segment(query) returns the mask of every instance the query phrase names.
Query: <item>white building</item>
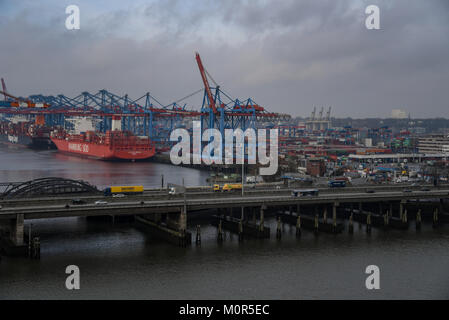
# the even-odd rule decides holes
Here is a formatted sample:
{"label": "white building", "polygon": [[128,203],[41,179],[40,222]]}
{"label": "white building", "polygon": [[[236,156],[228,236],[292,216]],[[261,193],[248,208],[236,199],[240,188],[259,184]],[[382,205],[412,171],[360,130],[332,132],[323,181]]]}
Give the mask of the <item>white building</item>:
{"label": "white building", "polygon": [[408,116],[407,112],[403,110],[399,109],[393,109],[391,113],[392,118],[397,119],[406,119]]}

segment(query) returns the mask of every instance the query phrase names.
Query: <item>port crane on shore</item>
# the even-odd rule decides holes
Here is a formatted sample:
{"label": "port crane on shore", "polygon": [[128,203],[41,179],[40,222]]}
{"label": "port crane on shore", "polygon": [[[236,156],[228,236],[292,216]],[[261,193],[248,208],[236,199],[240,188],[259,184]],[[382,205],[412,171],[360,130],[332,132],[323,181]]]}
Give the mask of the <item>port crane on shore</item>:
{"label": "port crane on shore", "polygon": [[[104,132],[112,129],[112,118],[121,119],[122,129],[130,131],[137,135],[148,136],[156,141],[167,142],[173,129],[184,126],[183,118],[201,119],[201,129],[218,128],[223,135],[226,128],[235,129],[257,128],[263,123],[290,119],[290,115],[268,112],[250,98],[245,100],[233,99],[219,87],[204,67],[199,54],[195,53],[195,57],[199,68],[204,87],[172,103],[164,105],[148,92],[134,100],[126,94],[121,96],[104,89],[95,93],[83,92],[75,97],[69,97],[62,94],[55,96],[46,96],[41,94],[31,95],[27,98],[16,97],[8,93],[3,80],[0,93],[5,97],[4,101],[0,101],[0,113],[6,116],[25,115],[32,119],[36,119],[36,123],[51,127],[64,127],[66,117],[93,117],[101,120],[98,124],[98,130]],[[196,110],[180,104],[184,100],[204,91],[201,109]],[[209,78],[214,82],[215,88],[209,85]]]}
{"label": "port crane on shore", "polygon": [[[203,101],[201,109],[201,123],[202,129],[217,128],[224,138],[224,129],[234,129],[239,128],[243,130],[250,128],[256,129],[259,123],[286,120],[290,119],[290,115],[268,112],[251,98],[242,101],[238,99],[233,99],[226,93],[219,86],[213,79],[204,67],[200,55],[196,51],[195,56],[204,86],[204,90]],[[208,76],[216,86],[214,87],[209,86]]]}

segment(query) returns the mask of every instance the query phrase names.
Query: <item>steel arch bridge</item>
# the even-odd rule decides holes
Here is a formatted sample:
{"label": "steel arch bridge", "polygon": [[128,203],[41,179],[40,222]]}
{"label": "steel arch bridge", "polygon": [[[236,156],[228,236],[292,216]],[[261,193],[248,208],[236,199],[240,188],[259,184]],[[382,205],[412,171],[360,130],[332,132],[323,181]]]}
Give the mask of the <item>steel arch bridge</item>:
{"label": "steel arch bridge", "polygon": [[100,193],[96,186],[94,186],[84,181],[53,177],[46,177],[48,178],[43,178],[32,180],[18,184],[16,184],[12,187],[6,190],[2,195],[4,199],[41,196],[50,195],[58,195],[72,193]]}

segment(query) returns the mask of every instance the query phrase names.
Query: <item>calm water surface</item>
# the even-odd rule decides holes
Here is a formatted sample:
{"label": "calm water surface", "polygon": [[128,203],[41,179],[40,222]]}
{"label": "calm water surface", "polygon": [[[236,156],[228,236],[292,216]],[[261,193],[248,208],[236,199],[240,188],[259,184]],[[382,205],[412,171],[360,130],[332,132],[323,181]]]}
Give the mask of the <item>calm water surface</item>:
{"label": "calm water surface", "polygon": [[[33,231],[41,236],[41,261],[34,261],[23,258],[3,258],[0,264],[0,299],[218,299],[339,299],[350,298],[373,299],[449,299],[449,227],[433,230],[430,225],[424,225],[422,231],[417,234],[412,223],[409,231],[383,231],[374,229],[370,236],[356,224],[353,237],[345,233],[336,236],[321,234],[317,237],[304,229],[302,239],[295,239],[295,229],[285,224],[282,241],[277,241],[274,236],[267,240],[246,240],[240,245],[236,236],[228,233],[222,246],[216,243],[216,228],[202,224],[202,247],[179,248],[151,238],[146,229],[131,223],[112,224],[108,222],[88,221],[83,218],[61,218],[57,219],[26,221],[33,224]],[[188,185],[204,185],[207,172],[151,163],[109,163],[60,155],[52,151],[33,151],[25,149],[1,148],[0,153],[0,181],[22,181],[45,176],[59,176],[86,180],[101,187],[113,184],[142,184],[146,186],[160,186],[160,175],[164,175],[166,182],[180,183],[183,177]],[[71,264],[77,265],[81,272],[81,290],[69,292],[65,287],[65,267]],[[381,274],[381,290],[369,291],[365,288],[365,267],[371,264],[379,266]],[[275,231],[275,221],[269,219],[268,224]]]}

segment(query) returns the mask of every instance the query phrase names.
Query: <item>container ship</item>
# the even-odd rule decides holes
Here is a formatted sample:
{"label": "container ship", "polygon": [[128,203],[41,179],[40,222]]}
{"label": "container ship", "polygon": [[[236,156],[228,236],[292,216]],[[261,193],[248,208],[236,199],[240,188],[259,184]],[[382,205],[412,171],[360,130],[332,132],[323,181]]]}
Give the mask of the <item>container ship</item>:
{"label": "container ship", "polygon": [[51,140],[56,146],[59,151],[64,153],[102,160],[141,160],[153,157],[155,153],[155,146],[151,139],[147,137],[137,136],[128,131],[116,130],[103,132],[93,131],[88,131],[77,134],[72,134],[62,129],[51,132]]}
{"label": "container ship", "polygon": [[26,147],[38,149],[55,149],[56,147],[50,139],[50,135],[51,129],[46,127],[35,124],[31,122],[22,121],[18,122],[4,121],[0,121],[0,142],[4,144],[25,146]]}

